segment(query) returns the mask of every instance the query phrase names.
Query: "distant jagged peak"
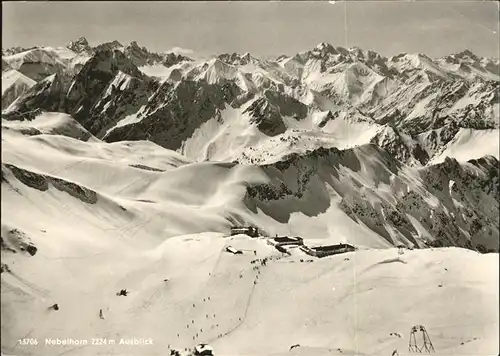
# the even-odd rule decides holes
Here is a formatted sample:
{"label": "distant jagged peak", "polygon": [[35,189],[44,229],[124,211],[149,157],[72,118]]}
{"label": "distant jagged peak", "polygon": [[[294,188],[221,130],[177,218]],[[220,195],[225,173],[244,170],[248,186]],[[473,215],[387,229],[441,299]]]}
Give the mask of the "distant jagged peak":
{"label": "distant jagged peak", "polygon": [[152,52],[149,51],[145,46],[141,46],[134,40],[135,41],[131,41],[129,45],[125,47],[125,50],[141,51],[142,52],[149,54],[149,53],[160,56],[159,54]]}
{"label": "distant jagged peak", "polygon": [[461,59],[469,59],[474,61],[478,61],[481,59],[471,51],[468,49],[466,49],[462,51],[457,53],[453,53],[451,56]]}
{"label": "distant jagged peak", "polygon": [[278,62],[291,58],[288,55],[282,54],[278,56],[275,61]]}
{"label": "distant jagged peak", "polygon": [[323,53],[329,53],[336,54],[338,53],[335,47],[332,45],[326,42],[321,42],[312,50],[313,52],[315,51]]}
{"label": "distant jagged peak", "polygon": [[66,47],[71,50],[77,53],[91,52],[92,49],[88,42],[86,38],[82,36],[83,37],[79,37],[76,41],[72,41],[68,43]]}
{"label": "distant jagged peak", "polygon": [[142,47],[142,48],[138,45],[137,41],[134,40],[133,42],[132,40],[129,46],[129,47],[141,49],[145,49],[145,47]]}
{"label": "distant jagged peak", "polygon": [[150,65],[158,63],[161,63],[163,59],[161,55],[157,53],[150,52],[146,47],[140,47],[136,41],[133,41],[122,50],[128,58],[137,66]]}
{"label": "distant jagged peak", "polygon": [[405,73],[412,78],[422,79],[423,78],[432,82],[443,80],[454,80],[454,75],[443,68],[435,61],[425,54],[419,53],[401,53],[388,59],[388,66],[393,70],[395,70],[400,73]]}
{"label": "distant jagged peak", "polygon": [[115,40],[111,41],[113,42],[106,42],[99,45],[95,47],[96,52],[97,51],[110,50],[123,49],[124,47],[119,41]]}
{"label": "distant jagged peak", "polygon": [[421,62],[419,61],[434,62],[431,58],[426,55],[422,53],[408,53],[404,52],[393,56],[389,58],[389,61],[394,62],[406,62],[404,61],[415,63],[415,64]]}
{"label": "distant jagged peak", "polygon": [[170,67],[179,63],[184,62],[190,62],[195,61],[191,58],[183,55],[179,53],[171,52],[166,52],[162,54],[163,60],[163,65],[167,67]]}
{"label": "distant jagged peak", "polygon": [[219,54],[216,58],[225,63],[233,65],[246,65],[256,60],[255,58],[251,56],[249,52],[247,52],[243,54],[235,53],[230,54],[228,53]]}
{"label": "distant jagged peak", "polygon": [[[78,74],[76,75],[75,80],[85,86],[85,83],[89,83],[89,78],[93,78],[96,80],[109,80],[113,77],[120,71],[133,77],[142,78],[143,74],[131,60],[122,52],[118,50],[106,49],[104,48],[95,52],[92,56],[85,64]],[[95,73],[101,73],[98,75]]]}
{"label": "distant jagged peak", "polygon": [[370,49],[366,50],[357,46],[353,46],[348,49],[349,53],[350,53],[360,59],[367,61],[386,60],[386,58],[377,52]]}
{"label": "distant jagged peak", "polygon": [[69,45],[73,44],[74,45],[79,44],[77,45],[82,45],[86,46],[89,45],[89,44],[86,38],[82,36],[83,37],[79,37],[76,41],[71,41],[70,40]]}

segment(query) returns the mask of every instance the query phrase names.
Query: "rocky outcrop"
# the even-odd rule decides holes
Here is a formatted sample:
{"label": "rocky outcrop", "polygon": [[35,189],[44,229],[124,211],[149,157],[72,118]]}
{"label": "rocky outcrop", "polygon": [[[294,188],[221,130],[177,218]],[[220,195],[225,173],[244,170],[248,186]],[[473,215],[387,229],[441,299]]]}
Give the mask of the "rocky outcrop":
{"label": "rocky outcrop", "polygon": [[[19,252],[29,254],[30,256],[34,256],[38,250],[29,237],[26,233],[18,229],[11,229],[6,232],[6,237],[2,236],[1,241],[1,247],[2,251],[6,251],[15,253]],[[7,265],[4,269],[7,272],[11,272]]]}
{"label": "rocky outcrop", "polygon": [[75,41],[71,41],[66,47],[71,50],[77,53],[91,53],[93,49],[92,48],[85,37],[81,37]]}
{"label": "rocky outcrop", "polygon": [[80,200],[85,203],[94,204],[97,202],[97,193],[90,189],[68,181],[58,178],[37,173],[9,164],[5,164],[5,168],[9,169],[12,173],[20,182],[29,187],[41,191],[47,191],[49,188],[49,184],[58,190],[63,191]]}

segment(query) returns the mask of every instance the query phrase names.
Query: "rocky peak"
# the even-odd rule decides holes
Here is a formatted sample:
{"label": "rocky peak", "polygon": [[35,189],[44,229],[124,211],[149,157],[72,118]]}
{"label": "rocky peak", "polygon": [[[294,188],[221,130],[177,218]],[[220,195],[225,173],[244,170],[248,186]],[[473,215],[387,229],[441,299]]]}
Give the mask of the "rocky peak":
{"label": "rocky peak", "polygon": [[92,50],[86,38],[84,37],[80,37],[75,41],[71,41],[66,47],[71,50],[78,53],[89,52]]}
{"label": "rocky peak", "polygon": [[336,49],[335,47],[328,43],[324,42],[323,42],[319,44],[312,50],[313,54],[314,52],[318,53],[322,55],[329,54],[337,54],[339,53]]}
{"label": "rocky peak", "polygon": [[306,117],[308,112],[307,106],[290,96],[286,94],[273,90],[268,89],[264,92],[262,97],[253,102],[245,111],[251,118],[251,122],[255,124],[261,132],[269,136],[275,136],[284,132],[287,130],[282,117],[291,117],[297,120],[300,120]]}
{"label": "rocky peak", "polygon": [[228,54],[226,52],[225,54],[221,54],[216,58],[223,62],[232,65],[246,65],[251,62],[252,57],[251,56],[248,52],[242,55],[237,53]]}
{"label": "rocky peak", "polygon": [[182,55],[181,54],[177,54],[173,52],[169,52],[164,54],[163,59],[163,64],[167,67],[169,67],[184,61],[192,61],[194,60],[190,58]]}
{"label": "rocky peak", "polygon": [[455,58],[464,59],[468,59],[474,61],[479,61],[479,57],[477,56],[469,50],[467,49],[463,51],[455,54],[454,55]]}
{"label": "rocky peak", "polygon": [[114,41],[101,44],[95,47],[96,52],[97,51],[101,51],[112,50],[123,48],[123,46],[121,43],[116,40],[114,40]]}
{"label": "rocky peak", "polygon": [[[102,97],[106,92],[106,89],[119,73],[121,72],[131,77],[131,81],[134,77],[140,81],[144,80],[144,75],[138,69],[121,51],[102,50],[96,52],[85,64],[78,74],[75,76],[66,96],[66,110],[85,127],[89,129],[91,124],[86,121],[91,118],[93,107],[101,101]],[[128,77],[123,76],[125,80]],[[97,132],[96,128],[93,132]]]}
{"label": "rocky peak", "polygon": [[125,55],[138,67],[146,65],[152,65],[157,63],[161,63],[163,59],[162,56],[157,53],[153,53],[148,51],[146,47],[140,47],[136,41],[132,41],[124,50]]}
{"label": "rocky peak", "polygon": [[130,47],[136,49],[141,49],[137,43],[136,41],[132,41],[130,44]]}

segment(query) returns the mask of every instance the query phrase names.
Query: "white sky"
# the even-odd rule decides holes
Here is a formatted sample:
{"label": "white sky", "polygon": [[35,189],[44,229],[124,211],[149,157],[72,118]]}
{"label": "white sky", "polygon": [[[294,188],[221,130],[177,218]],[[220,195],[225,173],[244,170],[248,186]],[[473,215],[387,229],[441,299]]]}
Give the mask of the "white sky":
{"label": "white sky", "polygon": [[403,2],[397,1],[352,1],[331,3],[327,1],[288,1],[270,2],[266,1],[194,2],[13,2],[3,3],[3,24],[2,33],[3,47],[45,45],[55,46],[62,45],[83,35],[93,45],[116,39],[126,45],[135,39],[142,46],[154,51],[163,51],[175,47],[187,48],[203,54],[246,52],[261,56],[291,54],[310,49],[321,42],[328,42],[335,46],[358,46],[365,49],[372,49],[387,56],[405,52],[422,52],[434,58],[468,48],[478,55],[499,57],[499,2],[487,1],[436,1]]}

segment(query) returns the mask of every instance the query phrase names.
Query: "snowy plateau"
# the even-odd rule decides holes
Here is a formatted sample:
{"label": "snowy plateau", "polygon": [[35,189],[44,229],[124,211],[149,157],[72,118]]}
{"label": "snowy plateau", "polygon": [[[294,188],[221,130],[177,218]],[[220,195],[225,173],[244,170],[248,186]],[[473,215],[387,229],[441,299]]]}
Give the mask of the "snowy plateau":
{"label": "snowy plateau", "polygon": [[[1,353],[6,356],[43,355],[220,355],[233,356],[324,355],[413,355],[432,347],[433,355],[499,355],[499,59],[482,58],[467,50],[440,58],[405,53],[386,57],[370,50],[337,47],[324,43],[304,52],[264,60],[249,53],[221,54],[209,59],[191,59],[187,53],[154,53],[134,42],[124,45],[115,41],[92,47],[84,37],[62,47],[13,48],[2,51]],[[333,245],[354,247],[339,253],[319,258],[319,251]],[[256,227],[258,237],[231,233],[231,227]],[[52,340],[77,340],[62,344]]]}

